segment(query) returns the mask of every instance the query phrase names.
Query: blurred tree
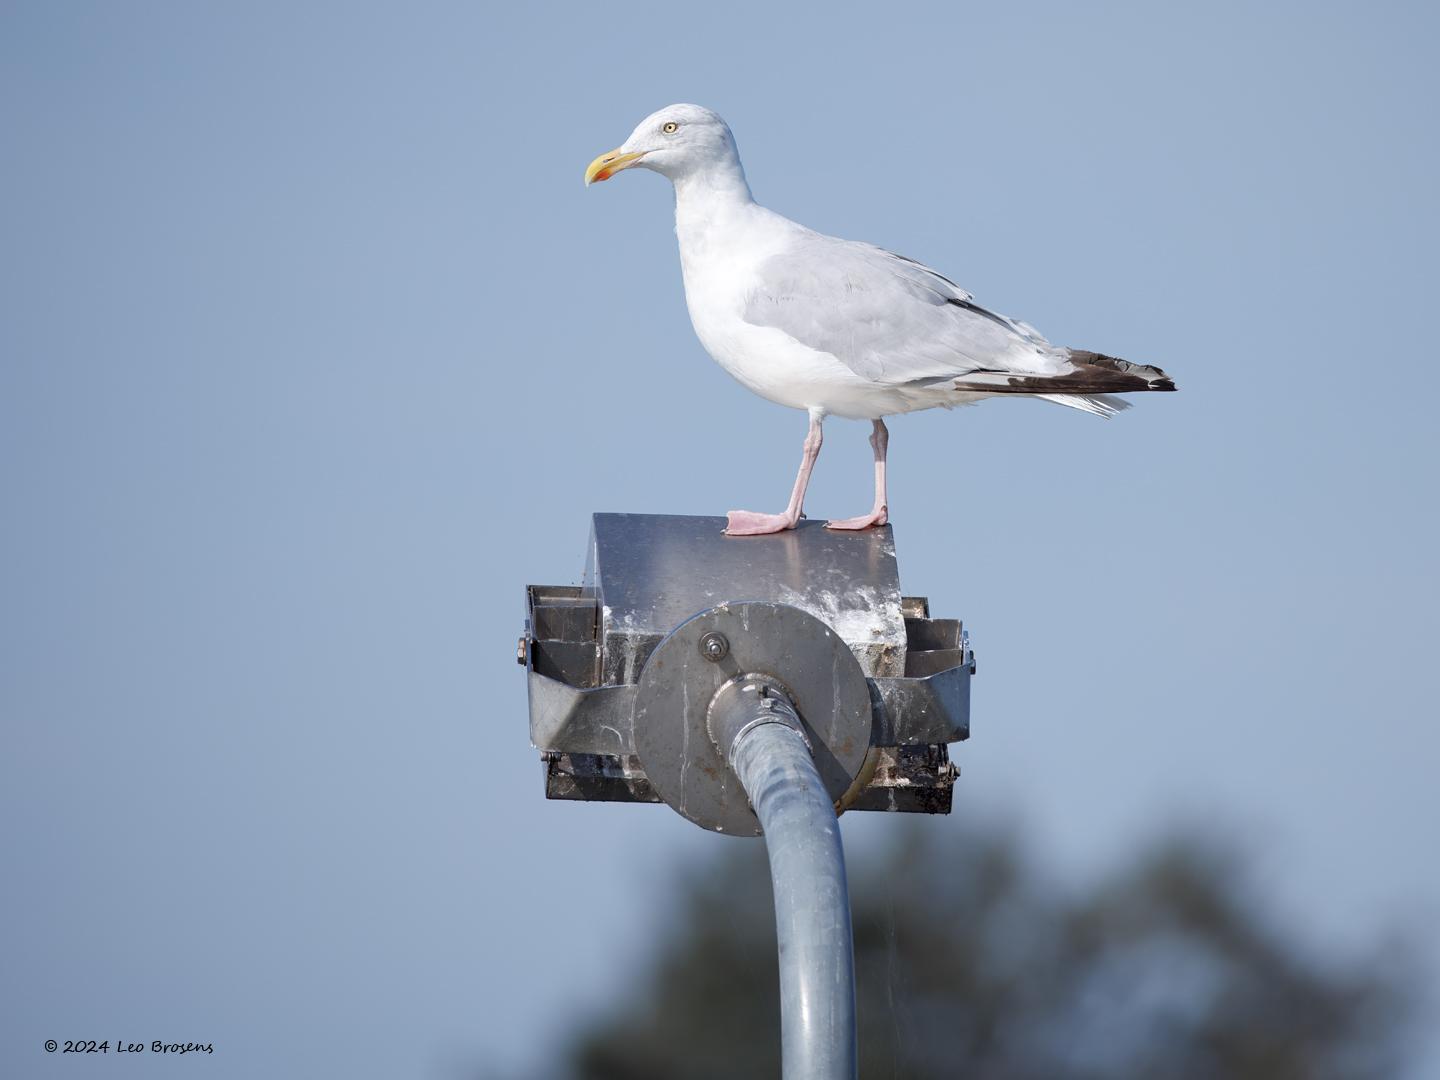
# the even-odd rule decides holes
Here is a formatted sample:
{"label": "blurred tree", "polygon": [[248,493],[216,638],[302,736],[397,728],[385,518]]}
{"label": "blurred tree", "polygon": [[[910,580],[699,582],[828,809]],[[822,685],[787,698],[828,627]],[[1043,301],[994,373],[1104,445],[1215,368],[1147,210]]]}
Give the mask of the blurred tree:
{"label": "blurred tree", "polygon": [[[901,835],[887,854],[856,860],[851,868],[862,1078],[1227,1078],[1267,1080],[1393,1077],[1400,1073],[1412,978],[1404,964],[1380,955],[1346,965],[1319,962],[1259,918],[1242,894],[1237,859],[1190,835],[1150,850],[1084,895],[1068,897],[1031,868],[1010,835],[897,824]],[[693,872],[684,885],[679,922],[641,986],[573,1040],[569,1070],[585,1080],[671,1080],[779,1076],[777,961],[770,889],[764,851],[759,843],[733,845],[719,861]]]}

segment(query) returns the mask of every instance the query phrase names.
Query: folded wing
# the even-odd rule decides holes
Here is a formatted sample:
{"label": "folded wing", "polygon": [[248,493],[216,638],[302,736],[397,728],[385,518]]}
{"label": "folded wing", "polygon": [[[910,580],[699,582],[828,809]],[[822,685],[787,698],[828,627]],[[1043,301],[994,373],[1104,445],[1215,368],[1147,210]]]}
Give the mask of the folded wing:
{"label": "folded wing", "polygon": [[1053,398],[1175,388],[1161,370],[1094,353],[1055,347],[1030,326],[984,308],[968,292],[926,266],[871,245],[845,241],[806,231],[784,250],[763,262],[757,285],[748,296],[743,318],[752,324],[778,329],[810,348],[830,354],[862,378],[886,387],[952,388],[973,393],[1020,393]]}

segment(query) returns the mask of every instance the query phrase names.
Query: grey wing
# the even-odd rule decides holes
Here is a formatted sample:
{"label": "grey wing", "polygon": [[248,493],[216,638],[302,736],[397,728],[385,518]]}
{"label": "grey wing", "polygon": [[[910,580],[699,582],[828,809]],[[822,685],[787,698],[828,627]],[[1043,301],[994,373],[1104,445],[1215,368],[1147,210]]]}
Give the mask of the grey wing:
{"label": "grey wing", "polygon": [[758,284],[747,297],[744,318],[749,323],[778,329],[805,345],[836,357],[857,375],[885,386],[912,386],[945,382],[977,372],[1049,375],[1066,369],[1065,355],[1027,325],[990,311],[975,303],[971,294],[924,265],[873,246],[808,233],[761,264]]}

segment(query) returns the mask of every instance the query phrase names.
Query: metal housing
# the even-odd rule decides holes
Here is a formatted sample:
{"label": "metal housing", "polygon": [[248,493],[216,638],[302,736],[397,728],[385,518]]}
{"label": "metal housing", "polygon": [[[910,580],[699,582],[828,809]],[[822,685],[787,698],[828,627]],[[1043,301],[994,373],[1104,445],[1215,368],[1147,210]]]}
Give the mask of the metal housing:
{"label": "metal housing", "polygon": [[[547,798],[662,802],[664,779],[649,776],[644,765],[662,760],[649,729],[637,738],[636,726],[662,722],[640,697],[649,662],[661,643],[704,612],[713,624],[748,601],[798,610],[823,624],[852,654],[868,695],[869,731],[850,789],[836,802],[849,809],[948,813],[956,774],[947,746],[969,735],[969,682],[976,666],[960,621],[930,618],[926,599],[902,596],[890,526],[853,533],[825,530],[818,521],[772,537],[727,537],[723,518],[597,513],[593,523],[584,579],[579,586],[528,586],[526,631],[517,658],[527,667],[531,741],[543,754]],[[699,637],[714,626],[698,623],[690,628],[699,673],[713,666],[701,658]],[[738,649],[743,632],[726,635],[731,649]]]}

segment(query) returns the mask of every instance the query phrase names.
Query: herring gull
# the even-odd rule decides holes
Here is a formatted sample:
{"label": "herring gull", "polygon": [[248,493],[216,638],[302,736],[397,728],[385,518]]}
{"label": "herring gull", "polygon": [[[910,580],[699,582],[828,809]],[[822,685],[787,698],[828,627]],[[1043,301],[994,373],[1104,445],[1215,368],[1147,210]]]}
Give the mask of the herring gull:
{"label": "herring gull", "polygon": [[985,308],[952,281],[921,263],[869,244],[824,236],[755,203],[731,131],[717,113],[699,106],[679,103],[657,111],[640,123],[622,146],[596,158],[585,171],[586,186],[633,167],[649,169],[671,179],[686,301],[695,332],[709,354],[742,385],[770,401],[809,412],[801,465],[786,510],[777,514],[729,511],[726,533],[740,535],[772,533],[794,528],[803,515],[803,499],[821,444],[825,416],[872,420],[876,499],[869,514],[826,523],[832,529],[856,530],[887,523],[885,415],[969,404],[995,396],[1031,396],[1108,417],[1129,405],[1111,394],[1176,389],[1162,370],[1093,352],[1054,346],[1029,325]]}

